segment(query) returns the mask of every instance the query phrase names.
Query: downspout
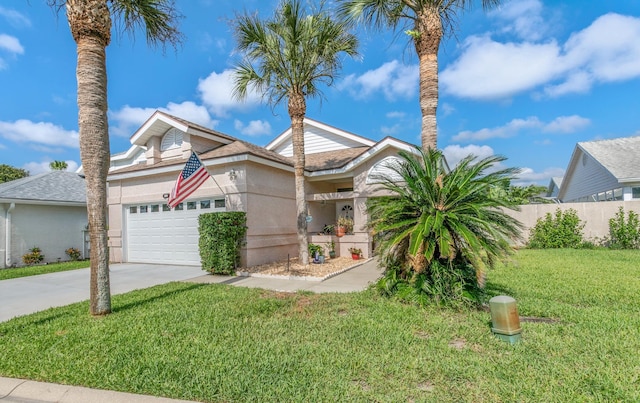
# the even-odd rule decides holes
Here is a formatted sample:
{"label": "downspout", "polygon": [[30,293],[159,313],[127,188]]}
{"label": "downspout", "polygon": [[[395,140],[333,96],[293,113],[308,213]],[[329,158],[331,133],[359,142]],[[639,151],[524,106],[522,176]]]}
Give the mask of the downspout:
{"label": "downspout", "polygon": [[15,207],[15,203],[11,203],[9,207],[6,211],[5,218],[5,228],[6,232],[5,237],[5,267],[12,267],[11,258],[11,232],[12,234],[11,227],[11,212]]}

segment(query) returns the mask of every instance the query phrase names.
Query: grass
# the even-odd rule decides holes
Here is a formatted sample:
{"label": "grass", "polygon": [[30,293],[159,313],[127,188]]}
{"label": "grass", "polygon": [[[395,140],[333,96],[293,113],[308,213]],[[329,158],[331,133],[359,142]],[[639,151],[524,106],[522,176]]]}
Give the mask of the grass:
{"label": "grass", "polygon": [[517,298],[520,315],[555,319],[555,323],[523,323],[522,341],[514,346],[496,339],[490,332],[490,314],[482,311],[457,311],[435,308],[422,309],[386,300],[370,291],[350,294],[288,294],[222,285],[174,283],[113,297],[114,314],[98,318],[89,317],[87,301],[0,323],[0,375],[200,401],[394,401],[480,402],[543,401],[640,401],[640,286],[639,251],[578,250],[521,251],[506,265],[489,273],[488,290],[491,295],[506,294]]}
{"label": "grass", "polygon": [[71,261],[56,263],[51,263],[44,265],[31,266],[14,268],[0,269],[0,280],[4,280],[29,276],[72,270],[89,267],[90,263],[87,259],[83,261]]}

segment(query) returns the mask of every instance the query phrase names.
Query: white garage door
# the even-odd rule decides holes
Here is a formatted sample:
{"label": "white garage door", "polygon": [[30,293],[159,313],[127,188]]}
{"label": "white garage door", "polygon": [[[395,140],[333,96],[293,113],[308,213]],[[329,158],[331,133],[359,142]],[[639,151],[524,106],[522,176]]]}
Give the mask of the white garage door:
{"label": "white garage door", "polygon": [[219,211],[225,211],[225,202],[223,198],[183,202],[172,210],[166,204],[154,203],[130,205],[125,207],[126,223],[127,261],[143,263],[164,263],[184,265],[201,265],[198,244],[198,216],[203,213]]}

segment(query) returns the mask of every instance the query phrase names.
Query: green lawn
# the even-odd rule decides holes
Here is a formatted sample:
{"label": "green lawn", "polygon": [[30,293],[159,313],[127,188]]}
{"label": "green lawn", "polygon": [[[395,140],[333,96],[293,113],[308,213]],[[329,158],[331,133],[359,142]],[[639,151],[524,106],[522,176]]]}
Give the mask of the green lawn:
{"label": "green lawn", "polygon": [[70,261],[58,263],[52,263],[45,265],[41,265],[24,267],[0,269],[0,280],[10,279],[43,274],[77,269],[90,267],[90,263],[87,259],[83,261]]}
{"label": "green lawn", "polygon": [[99,319],[88,316],[88,302],[54,309],[0,324],[0,375],[202,401],[360,401],[511,402],[640,401],[640,251],[595,250],[522,251],[513,257],[511,264],[490,272],[488,284],[491,295],[506,294],[517,298],[521,316],[553,318],[557,323],[523,323],[523,341],[513,346],[496,339],[490,332],[490,314],[483,311],[468,312],[434,308],[422,309],[386,300],[370,292],[347,294],[287,294],[221,285],[175,283],[113,297],[114,314]]}

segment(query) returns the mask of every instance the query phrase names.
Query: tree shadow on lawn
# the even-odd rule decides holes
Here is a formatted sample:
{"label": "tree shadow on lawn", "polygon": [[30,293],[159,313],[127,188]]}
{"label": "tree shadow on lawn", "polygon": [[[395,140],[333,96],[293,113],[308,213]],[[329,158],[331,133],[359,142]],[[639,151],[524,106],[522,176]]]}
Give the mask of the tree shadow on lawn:
{"label": "tree shadow on lawn", "polygon": [[[208,285],[208,284],[193,283],[181,289],[175,289],[158,294],[149,296],[148,292],[154,288],[142,290],[135,290],[139,292],[142,291],[142,295],[134,297],[134,300],[121,305],[117,303],[112,303],[112,313],[117,313],[124,312],[133,308],[135,308],[173,296],[177,294],[191,291]],[[129,294],[129,298],[131,298],[130,293],[125,294],[125,295]]]}

